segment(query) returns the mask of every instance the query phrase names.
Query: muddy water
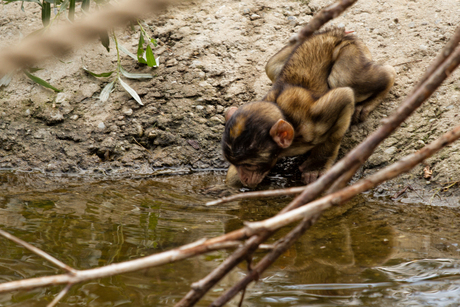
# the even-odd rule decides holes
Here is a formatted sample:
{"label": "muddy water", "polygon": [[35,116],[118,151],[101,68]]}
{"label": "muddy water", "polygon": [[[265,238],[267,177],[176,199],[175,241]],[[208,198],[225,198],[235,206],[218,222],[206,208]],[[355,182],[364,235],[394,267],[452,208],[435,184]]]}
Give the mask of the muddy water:
{"label": "muddy water", "polygon": [[[353,202],[329,212],[261,277],[260,281],[248,290],[244,306],[442,306],[457,306],[460,295],[460,250],[459,209],[450,207],[436,207],[392,201],[386,198],[375,198],[368,194],[357,197]],[[38,174],[0,172],[0,227],[5,230],[31,243],[77,269],[87,269],[137,258],[167,250],[206,237],[217,236],[241,227],[243,221],[264,219],[274,214],[289,202],[289,198],[244,201],[206,209],[204,202],[215,198],[210,193],[219,189],[202,189],[223,184],[223,174],[193,174],[121,179],[110,181],[95,177],[48,177]],[[169,265],[93,281],[74,286],[58,306],[171,306],[188,291],[191,283],[203,277],[225,259],[229,251],[221,251]],[[59,273],[59,269],[10,241],[0,238],[0,282],[4,282]],[[0,306],[46,306],[63,287],[56,286],[26,291],[0,294]],[[245,274],[245,266],[241,265],[222,281],[198,305],[204,307]],[[283,229],[276,236],[286,233],[289,229]],[[256,254],[256,259],[264,256],[261,252]],[[236,300],[227,306],[237,306]]]}

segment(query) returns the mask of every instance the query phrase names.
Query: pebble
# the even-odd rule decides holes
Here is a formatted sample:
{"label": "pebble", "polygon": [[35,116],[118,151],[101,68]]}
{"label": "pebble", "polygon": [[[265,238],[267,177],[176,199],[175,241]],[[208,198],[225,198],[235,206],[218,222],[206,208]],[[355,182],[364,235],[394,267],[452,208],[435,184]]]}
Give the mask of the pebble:
{"label": "pebble", "polygon": [[25,112],[28,117],[31,113],[30,110],[31,109],[27,109]]}
{"label": "pebble", "polygon": [[415,27],[415,23],[413,22],[411,22],[408,24],[409,28],[414,28]]}
{"label": "pebble", "polygon": [[390,155],[396,154],[395,153],[397,152],[397,148],[393,146],[388,148],[383,152]]}
{"label": "pebble", "polygon": [[80,117],[77,115],[73,115],[69,118],[72,120],[76,120]]}
{"label": "pebble", "polygon": [[205,107],[201,105],[197,105],[196,108],[198,110],[203,110]]}
{"label": "pebble", "polygon": [[252,20],[260,19],[262,17],[260,15],[256,14],[252,14],[250,17],[251,21]]}
{"label": "pebble", "polygon": [[133,110],[130,108],[123,108],[123,112],[122,110],[123,114],[124,114],[128,116],[132,115],[133,114]]}
{"label": "pebble", "polygon": [[101,130],[106,128],[105,124],[102,122],[101,121],[98,125],[98,128],[101,129]]}

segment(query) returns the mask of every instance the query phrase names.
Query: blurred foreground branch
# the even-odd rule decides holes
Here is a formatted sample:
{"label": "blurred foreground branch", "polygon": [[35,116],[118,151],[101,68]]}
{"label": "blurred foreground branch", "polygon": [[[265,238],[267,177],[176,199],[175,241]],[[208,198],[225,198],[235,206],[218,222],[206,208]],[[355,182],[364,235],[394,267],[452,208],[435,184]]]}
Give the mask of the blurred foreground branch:
{"label": "blurred foreground branch", "polygon": [[58,28],[54,28],[42,35],[36,35],[28,36],[15,47],[11,47],[0,52],[0,77],[5,74],[20,68],[31,66],[49,56],[63,54],[87,41],[98,37],[100,33],[103,33],[116,26],[124,25],[128,22],[145,15],[149,13],[160,13],[168,5],[179,2],[176,0],[128,0],[117,4],[107,7],[92,14],[85,19],[77,23],[64,25]]}

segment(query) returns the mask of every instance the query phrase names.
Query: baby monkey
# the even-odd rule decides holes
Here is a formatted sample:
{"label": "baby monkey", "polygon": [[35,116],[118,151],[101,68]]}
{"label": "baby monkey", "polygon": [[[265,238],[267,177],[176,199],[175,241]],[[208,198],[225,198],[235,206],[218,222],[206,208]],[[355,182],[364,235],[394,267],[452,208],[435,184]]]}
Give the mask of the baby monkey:
{"label": "baby monkey", "polygon": [[299,168],[304,182],[308,184],[314,181],[326,171],[334,162],[337,156],[341,141],[351,122],[363,122],[370,112],[376,108],[393,85],[396,74],[394,68],[388,65],[383,66],[375,64],[367,47],[355,36],[341,29],[333,29],[316,34],[299,45],[289,45],[283,48],[269,60],[265,68],[268,76],[274,84],[262,100],[245,104],[239,108],[231,107],[226,113],[226,124],[222,142],[224,156],[231,164],[227,174],[227,184],[234,185],[240,181],[243,185],[253,188],[257,186],[281,157],[301,155],[309,151],[310,155]]}

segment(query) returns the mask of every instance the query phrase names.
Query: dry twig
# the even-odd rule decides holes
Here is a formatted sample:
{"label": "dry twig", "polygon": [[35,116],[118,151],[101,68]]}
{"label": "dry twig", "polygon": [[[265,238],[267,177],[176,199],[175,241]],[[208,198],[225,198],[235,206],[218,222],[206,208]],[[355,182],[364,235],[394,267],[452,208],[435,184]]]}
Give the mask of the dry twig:
{"label": "dry twig", "polygon": [[290,211],[284,214],[259,222],[248,223],[247,226],[255,233],[260,231],[277,229],[298,220],[304,219],[299,225],[284,238],[281,239],[282,244],[278,245],[259,262],[248,275],[212,303],[212,307],[222,306],[235,295],[243,289],[266,269],[283,253],[294,243],[296,239],[291,240],[292,237],[298,237],[304,233],[318,218],[324,211],[333,206],[343,204],[354,196],[360,193],[372,188],[409,170],[447,145],[460,138],[460,125],[459,125],[430,144],[421,149],[417,152],[408,156],[378,172],[359,182],[342,190],[324,197],[299,208]]}

